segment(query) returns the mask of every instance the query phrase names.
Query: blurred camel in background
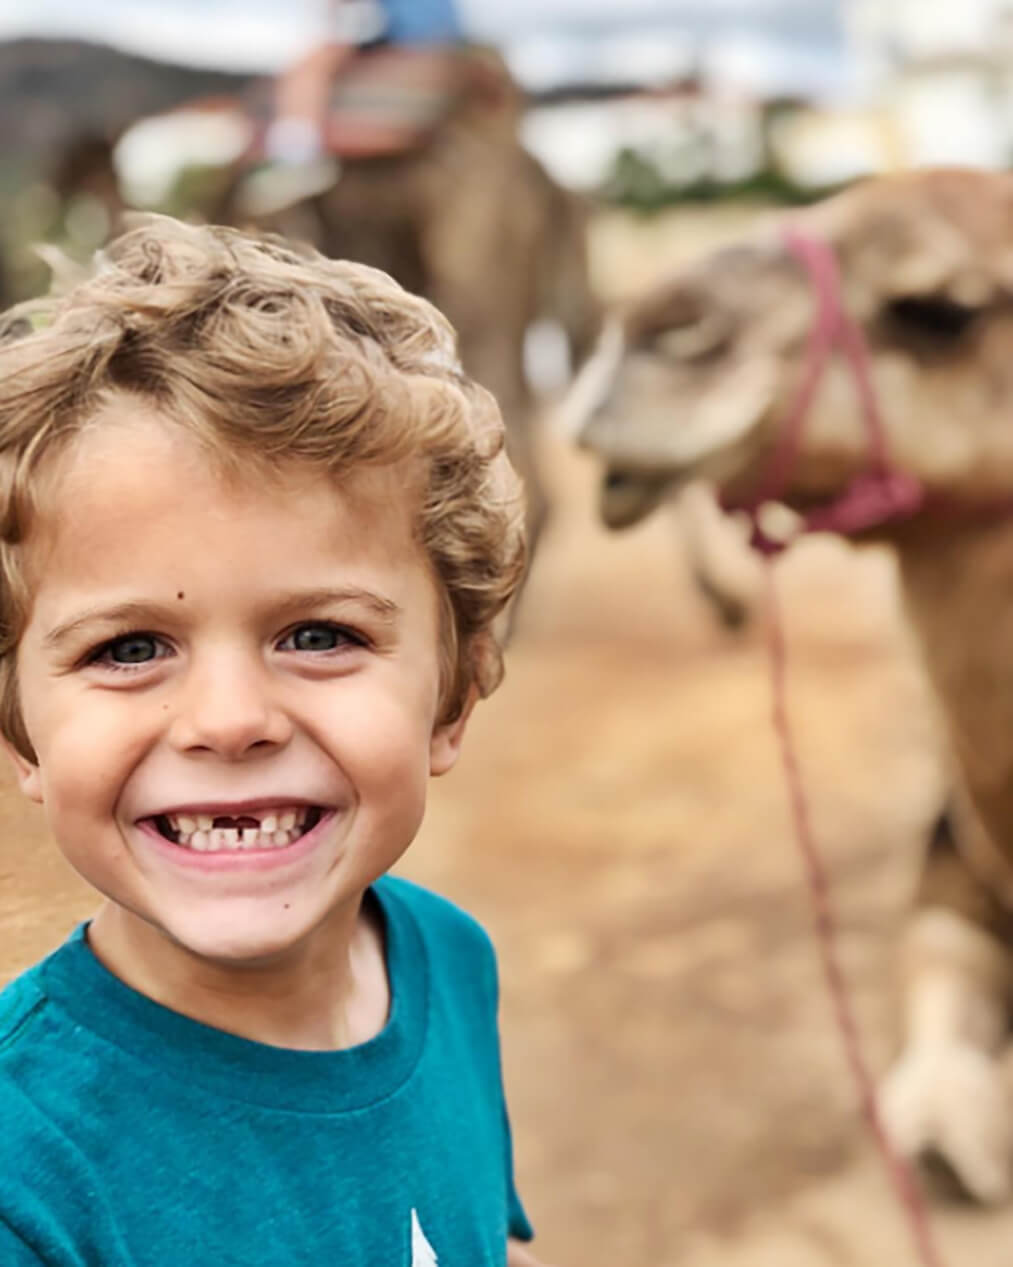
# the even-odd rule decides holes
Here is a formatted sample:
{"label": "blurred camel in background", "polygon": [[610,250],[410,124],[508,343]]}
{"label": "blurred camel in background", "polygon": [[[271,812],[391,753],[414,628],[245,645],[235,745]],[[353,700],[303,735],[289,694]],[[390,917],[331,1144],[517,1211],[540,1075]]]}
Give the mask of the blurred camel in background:
{"label": "blurred camel in background", "polygon": [[[115,175],[109,162],[110,147],[138,117],[168,110],[193,97],[248,91],[255,80],[249,75],[158,61],[92,42],[70,39],[26,38],[0,41],[0,153],[4,162],[0,190],[0,254],[4,255],[0,279],[0,302],[3,306],[22,298],[43,283],[44,272],[24,249],[51,227],[51,194],[88,195],[101,218],[119,199]],[[24,195],[31,207],[19,207]]]}
{"label": "blurred camel in background", "polygon": [[[533,426],[538,405],[526,369],[526,346],[532,328],[548,322],[563,332],[571,361],[585,355],[598,329],[598,309],[588,276],[586,207],[581,199],[559,186],[519,141],[520,95],[500,57],[486,48],[458,53],[459,70],[436,108],[428,81],[413,86],[427,111],[410,145],[394,153],[372,154],[357,127],[370,119],[362,102],[380,101],[385,111],[403,94],[409,111],[414,105],[411,71],[419,57],[386,49],[360,57],[354,72],[337,81],[329,130],[339,167],[333,185],[293,203],[257,207],[248,196],[251,166],[256,162],[273,101],[268,80],[233,82],[230,95],[216,81],[213,97],[166,101],[170,115],[199,120],[202,110],[233,117],[250,135],[247,153],[199,181],[200,195],[178,211],[216,222],[274,231],[309,242],[329,256],[356,259],[387,271],[405,287],[432,300],[455,324],[463,367],[496,396],[505,418],[511,456],[525,479],[532,552],[549,510]],[[125,206],[115,165],[115,147],[125,128],[141,119],[141,110],[106,126],[73,132],[52,152],[51,179],[62,199],[86,190],[103,203],[115,230]],[[118,68],[122,102],[130,99],[125,80],[150,64],[126,58]],[[152,99],[139,85],[138,104]]]}
{"label": "blurred camel in background", "polygon": [[[905,940],[904,1048],[881,1088],[888,1129],[909,1157],[942,1159],[972,1196],[989,1203],[1010,1195],[1013,1115],[1000,1075],[999,1051],[1008,1035],[1013,970],[1013,176],[966,170],[938,170],[873,179],[792,217],[794,229],[831,250],[840,273],[840,302],[864,333],[871,382],[895,467],[918,481],[925,499],[891,522],[873,523],[860,535],[895,547],[907,611],[945,718],[952,758],[952,791],[934,832]],[[753,506],[804,376],[818,311],[813,277],[781,228],[765,228],[747,240],[705,256],[634,303],[603,335],[599,350],[579,376],[567,406],[581,442],[603,458],[600,513],[612,527],[636,522],[681,484],[701,478],[713,482],[726,506]],[[840,509],[854,480],[869,466],[870,439],[846,364],[839,356],[827,368],[778,496],[800,513]]]}
{"label": "blurred camel in background", "polygon": [[587,354],[598,328],[598,308],[591,291],[587,257],[587,211],[581,199],[559,186],[520,142],[513,112],[483,97],[463,100],[424,144],[395,156],[343,158],[340,176],[332,187],[297,204],[266,213],[251,212],[243,202],[243,172],[239,167],[220,198],[204,210],[208,220],[270,230],[310,242],[327,255],[364,261],[392,274],[403,286],[432,300],[458,330],[460,359],[466,370],[495,395],[506,421],[510,454],[526,483],[530,545],[533,551],[548,511],[548,499],[540,472],[534,430],[537,402],[526,370],[525,351],[529,332],[540,323],[551,323],[563,331],[571,362]]}

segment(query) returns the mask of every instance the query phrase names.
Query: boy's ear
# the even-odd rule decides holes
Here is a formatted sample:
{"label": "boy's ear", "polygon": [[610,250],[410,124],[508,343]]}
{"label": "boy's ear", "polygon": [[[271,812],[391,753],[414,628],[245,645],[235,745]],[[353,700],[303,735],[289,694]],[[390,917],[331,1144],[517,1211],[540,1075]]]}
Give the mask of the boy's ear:
{"label": "boy's ear", "polygon": [[43,797],[39,766],[21,754],[6,738],[0,737],[0,746],[8,758],[14,770],[16,779],[21,790],[27,798],[39,804],[43,804]]}
{"label": "boy's ear", "polygon": [[470,689],[462,711],[455,721],[447,723],[438,723],[434,728],[430,743],[430,773],[434,776],[445,774],[455,765],[458,758],[467,724],[473,708],[478,698],[478,689],[473,685]]}

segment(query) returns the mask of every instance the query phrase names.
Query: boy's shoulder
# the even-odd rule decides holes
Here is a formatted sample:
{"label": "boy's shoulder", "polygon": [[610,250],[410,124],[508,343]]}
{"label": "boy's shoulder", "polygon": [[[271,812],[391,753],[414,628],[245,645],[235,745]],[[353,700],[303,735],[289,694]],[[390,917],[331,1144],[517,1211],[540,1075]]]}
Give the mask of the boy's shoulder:
{"label": "boy's shoulder", "polygon": [[497,971],[494,947],[488,934],[476,919],[450,900],[403,877],[387,875],[376,882],[373,887],[389,918],[393,910],[405,915],[417,929],[435,969],[452,966],[456,978],[463,972],[475,974],[487,990],[497,993]]}
{"label": "boy's shoulder", "polygon": [[492,948],[489,936],[477,919],[451,900],[415,882],[400,876],[387,874],[373,885],[385,906],[390,900],[410,911],[421,927],[439,936],[473,941]]}
{"label": "boy's shoulder", "polygon": [[75,1057],[69,1031],[57,1018],[44,984],[44,959],[0,989],[0,1124],[0,1173],[9,1173],[9,1165],[20,1155],[34,1154],[36,1145],[51,1149],[53,1129],[35,1094],[38,1084],[61,1080]]}
{"label": "boy's shoulder", "polygon": [[77,944],[83,940],[83,928],[79,927],[55,950],[0,988],[0,1116],[8,1108],[12,1096],[29,1095],[32,1086],[65,1063],[73,1061],[72,1024],[52,996],[47,979],[51,965],[59,965],[74,954]]}
{"label": "boy's shoulder", "polygon": [[0,1063],[5,1051],[10,1049],[41,1014],[45,1008],[47,997],[42,983],[41,964],[36,964],[0,989]]}

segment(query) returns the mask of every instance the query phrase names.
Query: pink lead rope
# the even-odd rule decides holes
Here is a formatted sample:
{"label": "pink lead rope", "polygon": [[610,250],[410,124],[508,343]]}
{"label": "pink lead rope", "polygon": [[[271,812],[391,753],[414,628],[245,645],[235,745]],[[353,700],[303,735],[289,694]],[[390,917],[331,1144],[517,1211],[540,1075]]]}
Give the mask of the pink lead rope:
{"label": "pink lead rope", "polygon": [[787,708],[787,647],[771,562],[784,545],[763,533],[757,518],[763,503],[777,499],[788,486],[811,403],[837,344],[851,365],[869,439],[870,463],[835,503],[807,515],[803,531],[832,531],[848,535],[915,513],[924,500],[920,483],[892,467],[870,374],[869,357],[861,330],[844,310],[838,268],[832,249],[824,242],[790,230],[784,235],[790,251],[801,261],[813,283],[819,305],[803,380],[756,496],[745,508],[753,520],[752,544],[764,558],[769,619],[773,714],[797,840],[812,898],[816,931],[824,974],[849,1069],[858,1092],[861,1108],[909,1227],[921,1267],[945,1267],[934,1240],[925,1205],[909,1167],[892,1146],[878,1108],[874,1081],[865,1059],[849,992],[837,949],[838,938],[828,873],[815,841]]}

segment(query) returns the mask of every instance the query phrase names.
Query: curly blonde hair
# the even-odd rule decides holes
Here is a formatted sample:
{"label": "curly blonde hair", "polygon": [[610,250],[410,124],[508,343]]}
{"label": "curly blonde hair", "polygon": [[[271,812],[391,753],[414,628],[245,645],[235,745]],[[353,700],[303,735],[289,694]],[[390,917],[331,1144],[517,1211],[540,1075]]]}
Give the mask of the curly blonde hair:
{"label": "curly blonde hair", "polygon": [[337,481],[362,466],[411,462],[420,473],[416,530],[437,579],[442,609],[442,721],[458,718],[472,689],[487,696],[502,677],[502,655],[491,626],[518,587],[524,568],[523,506],[519,480],[505,456],[502,418],[492,396],[461,372],[452,327],[430,303],[406,292],[385,273],[362,265],[328,259],[311,249],[222,227],[190,226],[163,216],[145,216],[97,256],[94,270],[63,294],[21,304],[0,319],[0,731],[25,757],[35,758],[17,703],[16,654],[32,601],[17,548],[28,538],[39,501],[40,475],[109,399],[122,393],[145,398],[194,435],[225,474],[295,462],[324,471]]}

